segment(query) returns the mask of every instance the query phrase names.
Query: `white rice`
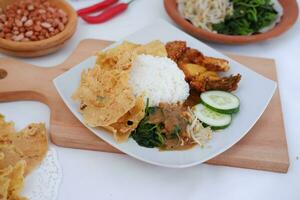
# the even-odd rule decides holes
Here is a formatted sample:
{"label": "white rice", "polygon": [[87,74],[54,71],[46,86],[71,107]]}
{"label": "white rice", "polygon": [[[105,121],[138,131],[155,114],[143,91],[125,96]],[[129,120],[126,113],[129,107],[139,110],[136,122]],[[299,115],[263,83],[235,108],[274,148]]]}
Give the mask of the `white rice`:
{"label": "white rice", "polygon": [[141,55],[136,58],[131,68],[129,82],[133,89],[135,95],[145,95],[145,100],[149,99],[150,106],[157,106],[161,103],[182,103],[188,98],[189,94],[189,84],[185,80],[185,76],[182,70],[180,70],[175,62],[170,59],[166,57],[156,57],[149,55]]}

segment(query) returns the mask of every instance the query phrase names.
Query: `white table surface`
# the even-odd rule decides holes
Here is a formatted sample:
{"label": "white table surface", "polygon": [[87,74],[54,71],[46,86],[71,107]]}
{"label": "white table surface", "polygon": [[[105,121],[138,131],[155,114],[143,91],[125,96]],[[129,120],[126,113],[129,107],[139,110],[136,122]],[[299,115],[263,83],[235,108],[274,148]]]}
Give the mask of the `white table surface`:
{"label": "white table surface", "polygon": [[[299,19],[297,23],[287,34],[273,40],[261,43],[241,46],[232,46],[216,44],[209,44],[219,50],[248,55],[267,57],[276,59],[283,111],[290,158],[290,167],[287,174],[283,174],[260,171],[208,165],[205,164],[185,169],[170,169],[158,167],[143,163],[128,156],[113,154],[56,147],[64,175],[60,190],[58,200],[64,200],[99,199],[103,200],[110,199],[176,199],[213,199],[246,200],[261,199],[280,200],[284,199],[295,200],[300,200],[300,122],[299,118],[300,108],[300,68],[299,64],[300,24]],[[125,14],[101,25],[87,25],[80,19],[77,33],[64,49],[48,57],[24,60],[31,63],[46,67],[61,63],[72,51],[83,38],[94,38],[112,40],[118,40],[150,23],[156,18],[162,18],[172,22],[164,10],[162,0],[136,0]],[[39,102],[25,102],[0,103],[0,112],[6,115],[7,119],[15,121],[18,129],[31,122],[44,122],[49,126],[49,117],[50,113],[48,107]],[[98,0],[82,0],[72,2],[75,8],[80,8],[100,1]]]}

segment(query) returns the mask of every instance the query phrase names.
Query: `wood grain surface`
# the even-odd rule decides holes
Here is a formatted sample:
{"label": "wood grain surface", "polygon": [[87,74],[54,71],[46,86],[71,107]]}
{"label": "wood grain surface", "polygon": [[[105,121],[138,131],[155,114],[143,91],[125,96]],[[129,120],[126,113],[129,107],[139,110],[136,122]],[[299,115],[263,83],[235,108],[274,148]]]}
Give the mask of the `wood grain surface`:
{"label": "wood grain surface", "polygon": [[[53,84],[52,80],[59,75],[66,71],[111,43],[108,41],[94,40],[90,39],[82,41],[70,57],[63,63],[57,66],[50,68],[43,68],[24,63],[14,59],[0,59],[0,102],[8,102],[22,100],[31,100],[43,102],[48,105],[51,111],[50,126],[50,135],[53,143],[59,146],[72,148],[76,148],[93,150],[109,152],[120,153],[118,150],[101,140],[81,124],[69,110],[60,97]],[[227,151],[207,162],[211,164],[262,170],[285,173],[287,172],[289,165],[288,151],[283,121],[279,91],[278,88],[268,107],[259,120],[247,135],[239,142]],[[276,68],[274,60],[228,54],[227,55],[263,75],[276,81]]]}

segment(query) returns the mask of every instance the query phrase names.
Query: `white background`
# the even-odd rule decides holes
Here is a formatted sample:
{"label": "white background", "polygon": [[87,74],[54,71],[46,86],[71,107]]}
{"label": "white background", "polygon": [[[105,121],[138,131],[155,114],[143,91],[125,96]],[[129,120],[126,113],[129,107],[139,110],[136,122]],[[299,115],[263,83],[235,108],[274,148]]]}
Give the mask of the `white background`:
{"label": "white background", "polygon": [[[99,199],[103,200],[110,199],[195,199],[199,200],[210,199],[249,200],[258,199],[283,200],[281,199],[300,200],[300,122],[299,118],[300,108],[300,68],[299,64],[300,50],[300,24],[299,20],[290,31],[278,38],[266,42],[240,46],[232,46],[209,43],[208,44],[219,50],[254,56],[267,57],[276,59],[278,75],[286,133],[289,148],[290,164],[289,173],[283,174],[209,165],[205,164],[185,169],[170,169],[157,167],[146,164],[124,155],[79,150],[56,147],[64,175],[59,194],[59,200],[72,199]],[[64,49],[50,56],[34,59],[28,59],[24,61],[46,67],[61,63],[72,51],[83,38],[94,38],[112,40],[118,40],[131,33],[136,31],[157,18],[162,18],[172,22],[164,10],[162,0],[136,0],[124,14],[104,24],[98,25],[88,25],[80,20],[76,34]],[[48,107],[40,103],[33,102],[0,103],[0,113],[6,115],[7,119],[15,121],[18,129],[31,122],[44,122],[49,126],[49,117],[50,113]],[[98,0],[82,0],[72,2],[75,8],[81,8],[100,1]]]}

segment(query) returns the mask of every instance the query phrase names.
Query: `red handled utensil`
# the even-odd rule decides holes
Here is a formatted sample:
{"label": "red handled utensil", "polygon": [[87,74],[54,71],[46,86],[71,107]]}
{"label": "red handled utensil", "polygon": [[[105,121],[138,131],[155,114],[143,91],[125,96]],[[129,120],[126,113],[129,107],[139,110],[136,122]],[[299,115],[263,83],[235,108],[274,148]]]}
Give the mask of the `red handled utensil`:
{"label": "red handled utensil", "polygon": [[[127,0],[127,4],[126,2],[116,3],[120,1],[117,0],[105,0],[101,2],[83,9],[78,10],[77,13],[82,19],[88,23],[92,24],[96,24],[105,22],[124,12],[128,7],[131,2],[133,2],[133,0]],[[90,14],[98,11],[102,11],[100,14],[96,15],[88,15]]]}

